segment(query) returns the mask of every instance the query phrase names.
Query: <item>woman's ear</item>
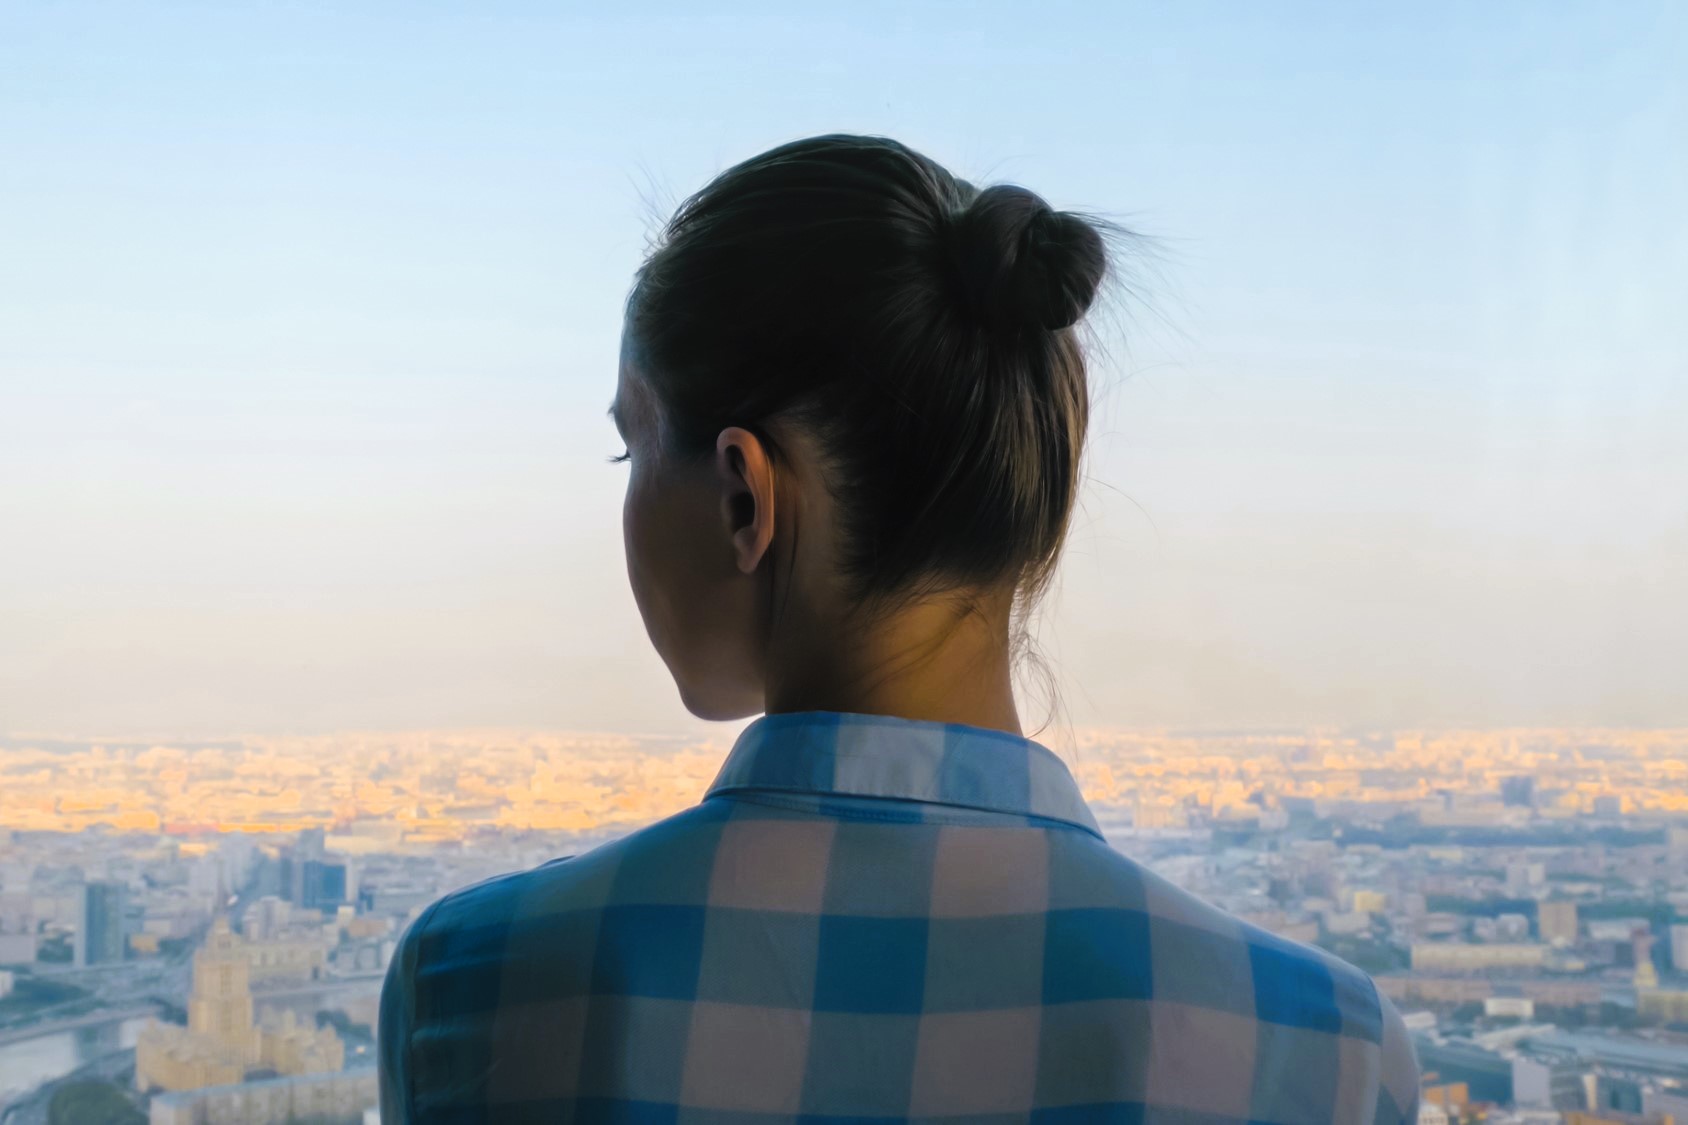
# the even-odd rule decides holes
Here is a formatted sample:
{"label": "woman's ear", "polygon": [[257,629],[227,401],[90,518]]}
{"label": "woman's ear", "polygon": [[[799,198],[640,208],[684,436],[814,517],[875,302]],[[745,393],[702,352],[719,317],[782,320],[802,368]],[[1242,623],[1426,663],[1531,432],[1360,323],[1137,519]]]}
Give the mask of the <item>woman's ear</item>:
{"label": "woman's ear", "polygon": [[727,427],[718,435],[715,462],[722,493],[722,513],[733,548],[735,563],[743,574],[752,574],[772,543],[776,516],[773,466],[762,440],[750,431],[740,427]]}

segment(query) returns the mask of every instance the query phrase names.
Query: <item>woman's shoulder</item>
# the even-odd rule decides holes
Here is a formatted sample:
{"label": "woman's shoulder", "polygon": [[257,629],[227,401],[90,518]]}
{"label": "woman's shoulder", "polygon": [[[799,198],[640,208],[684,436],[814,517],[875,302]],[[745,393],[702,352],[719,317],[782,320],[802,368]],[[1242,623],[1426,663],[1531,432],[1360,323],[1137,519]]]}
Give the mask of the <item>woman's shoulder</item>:
{"label": "woman's shoulder", "polygon": [[[682,882],[690,866],[687,859],[708,851],[695,846],[698,831],[709,831],[719,816],[706,806],[696,806],[596,846],[550,859],[532,867],[495,875],[447,893],[424,910],[406,930],[400,944],[422,945],[421,953],[446,935],[459,952],[478,941],[508,941],[512,934],[545,925],[547,919],[567,920],[568,916],[605,909],[645,867],[671,873],[676,883]],[[695,888],[675,886],[671,892],[677,896],[696,894]]]}
{"label": "woman's shoulder", "polygon": [[1051,908],[1090,914],[1100,910],[1141,918],[1138,941],[1149,969],[1142,986],[1147,1001],[1180,1012],[1207,1012],[1267,1025],[1272,1033],[1261,1040],[1284,1057],[1256,1059],[1262,1069],[1289,1074],[1322,1067],[1347,1082],[1374,1075],[1370,1096],[1356,1090],[1346,1096],[1375,1098],[1376,1122],[1410,1121],[1417,1108],[1418,1068],[1402,1017],[1367,973],[1323,948],[1287,938],[1227,911],[1137,861],[1099,842],[1067,837],[1067,862],[1088,876],[1064,880],[1065,887],[1052,897]]}

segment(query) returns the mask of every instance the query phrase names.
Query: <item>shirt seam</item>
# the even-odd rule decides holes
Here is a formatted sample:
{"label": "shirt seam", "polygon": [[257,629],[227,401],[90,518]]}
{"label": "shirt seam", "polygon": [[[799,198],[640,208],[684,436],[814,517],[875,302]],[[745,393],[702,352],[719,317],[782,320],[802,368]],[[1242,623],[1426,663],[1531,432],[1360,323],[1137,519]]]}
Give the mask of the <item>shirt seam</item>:
{"label": "shirt seam", "polygon": [[405,993],[407,1000],[406,1024],[401,1048],[404,1074],[403,1083],[405,1100],[404,1117],[408,1120],[417,1105],[414,1083],[413,1036],[418,1023],[416,1005],[419,994],[415,981],[421,966],[422,942],[427,927],[440,907],[453,894],[447,894],[434,901],[418,918],[414,928],[413,954],[405,971],[406,982]]}
{"label": "shirt seam", "polygon": [[[717,798],[847,819],[857,819],[908,824],[906,817],[887,812],[879,813],[869,809],[842,808],[818,810],[806,806],[796,795],[805,794],[824,800],[828,797],[882,800],[892,800],[929,809],[933,807],[963,809],[978,813],[1025,818],[1037,822],[1035,826],[1081,832],[1106,842],[1105,837],[1087,826],[1060,818],[987,807],[928,801],[917,798],[901,798],[809,790],[774,790],[766,788],[743,788],[726,787],[709,792],[706,799]],[[923,823],[966,826],[974,823],[956,813],[924,813]],[[782,797],[781,793],[792,793],[791,797]]]}

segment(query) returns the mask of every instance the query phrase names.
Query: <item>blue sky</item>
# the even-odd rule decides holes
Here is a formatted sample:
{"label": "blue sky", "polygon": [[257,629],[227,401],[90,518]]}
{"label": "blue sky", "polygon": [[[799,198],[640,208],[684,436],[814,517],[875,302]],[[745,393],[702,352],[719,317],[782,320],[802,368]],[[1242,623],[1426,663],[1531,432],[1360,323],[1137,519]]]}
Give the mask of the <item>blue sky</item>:
{"label": "blue sky", "polygon": [[1142,276],[1151,304],[1106,320],[1090,487],[1041,637],[1072,721],[1144,725],[1688,723],[1688,272],[1688,11],[1639,0],[1620,4],[843,4],[804,14],[787,5],[295,4],[8,4],[0,16],[0,732],[116,734],[475,725],[691,730],[626,594],[617,515],[623,481],[608,420],[621,303],[651,218],[734,161],[789,138],[834,130],[896,135],[972,179],[1021,181],[1059,204],[1103,210],[1164,239]]}

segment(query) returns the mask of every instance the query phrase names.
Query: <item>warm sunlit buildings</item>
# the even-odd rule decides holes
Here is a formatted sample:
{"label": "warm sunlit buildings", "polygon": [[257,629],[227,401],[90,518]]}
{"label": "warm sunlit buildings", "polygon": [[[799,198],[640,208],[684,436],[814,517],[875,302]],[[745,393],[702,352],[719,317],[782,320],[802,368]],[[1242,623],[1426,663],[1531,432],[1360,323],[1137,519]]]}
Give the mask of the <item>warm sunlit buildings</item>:
{"label": "warm sunlit buildings", "polygon": [[242,1083],[252,1071],[266,1071],[273,1076],[338,1072],[344,1064],[343,1046],[333,1029],[301,1025],[290,1011],[273,1020],[257,1021],[250,985],[251,963],[243,942],[220,918],[193,959],[193,990],[188,1002],[187,1028],[154,1021],[142,1031],[136,1046],[136,1085],[142,1089],[186,1090]]}
{"label": "warm sunlit buildings", "polygon": [[[190,742],[10,742],[0,747],[0,953],[17,982],[0,1007],[0,1083],[5,1080],[7,1012],[24,1025],[64,1012],[156,1012],[134,1045],[85,1060],[82,1071],[107,1067],[157,1122],[285,1121],[290,1113],[353,1114],[372,1103],[377,990],[398,933],[434,898],[472,881],[582,851],[697,801],[726,753],[727,741],[531,731],[438,731]],[[1462,1094],[1430,1109],[1497,1125],[1544,1125],[1574,1113],[1661,1113],[1688,1089],[1688,730],[1269,731],[1199,732],[1075,729],[1043,735],[1070,765],[1114,845],[1213,902],[1290,939],[1317,943],[1367,969],[1407,1014],[1433,1087]],[[185,1011],[185,1027],[155,1007],[173,996]],[[76,958],[89,940],[119,959]]]}

